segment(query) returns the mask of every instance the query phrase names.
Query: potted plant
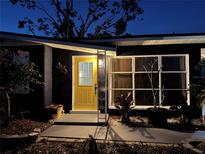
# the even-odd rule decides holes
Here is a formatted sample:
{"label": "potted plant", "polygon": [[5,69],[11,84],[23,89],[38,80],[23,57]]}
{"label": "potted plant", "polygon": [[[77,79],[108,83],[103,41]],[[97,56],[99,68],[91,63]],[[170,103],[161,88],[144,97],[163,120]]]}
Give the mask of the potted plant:
{"label": "potted plant", "polygon": [[61,118],[64,114],[64,106],[61,104],[52,104],[46,107],[46,111],[48,116],[48,118],[57,119]]}
{"label": "potted plant", "polygon": [[159,104],[154,104],[152,108],[149,108],[147,109],[148,113],[148,119],[149,123],[154,125],[156,126],[163,127],[167,125],[167,120],[168,116],[167,112],[169,111],[165,108],[161,107],[161,103]]}
{"label": "potted plant", "polygon": [[114,104],[116,108],[120,111],[121,117],[121,122],[129,124],[130,122],[130,114],[133,107],[132,93],[130,92],[128,92],[127,96],[126,96],[122,94],[116,98],[116,100]]}
{"label": "potted plant", "polygon": [[155,125],[155,126],[164,127],[167,123],[167,109],[161,107],[163,102],[165,98],[163,91],[164,91],[164,86],[160,87],[161,92],[162,96],[161,98],[161,102],[159,102],[157,101],[158,89],[157,90],[154,86],[156,81],[156,74],[160,73],[159,72],[162,68],[161,66],[157,71],[158,73],[155,73],[154,72],[154,67],[158,62],[157,58],[156,60],[150,62],[147,66],[148,66],[150,71],[148,71],[148,68],[144,65],[143,64],[144,69],[146,72],[149,82],[151,89],[153,101],[153,107],[152,107],[147,110],[148,112],[148,117],[149,123]]}
{"label": "potted plant", "polygon": [[202,111],[202,114],[203,122],[205,122],[205,87],[203,87],[203,88],[199,93],[197,96],[197,103],[198,107],[200,107]]}
{"label": "potted plant", "polygon": [[[197,82],[195,84],[191,84],[191,88],[192,92],[196,98],[197,107],[202,110],[202,114],[203,122],[205,122],[205,76],[201,75],[199,80],[197,77]],[[205,57],[202,57],[202,58],[198,65],[195,66],[195,70],[201,70],[205,68]]]}

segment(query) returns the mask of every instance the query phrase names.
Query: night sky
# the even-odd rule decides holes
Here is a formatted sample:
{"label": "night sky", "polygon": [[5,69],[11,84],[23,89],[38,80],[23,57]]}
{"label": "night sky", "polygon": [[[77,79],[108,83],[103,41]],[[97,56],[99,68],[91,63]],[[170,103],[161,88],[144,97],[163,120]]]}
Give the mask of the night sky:
{"label": "night sky", "polygon": [[[139,20],[129,23],[128,27],[127,32],[134,35],[145,34],[159,34],[182,33],[194,33],[205,32],[205,0],[145,0],[140,2],[140,6],[144,9],[144,14],[140,16],[145,20]],[[26,16],[32,16],[32,18],[36,18],[42,15],[37,11],[29,11],[24,9],[20,6],[12,6],[8,0],[0,0],[0,31],[3,31],[19,33],[30,34],[27,29],[18,29],[18,20]],[[75,0],[75,4],[79,9],[79,10],[83,11],[87,3],[83,0]],[[46,3],[46,0],[42,0],[43,3]],[[42,35],[40,32],[38,35]]]}

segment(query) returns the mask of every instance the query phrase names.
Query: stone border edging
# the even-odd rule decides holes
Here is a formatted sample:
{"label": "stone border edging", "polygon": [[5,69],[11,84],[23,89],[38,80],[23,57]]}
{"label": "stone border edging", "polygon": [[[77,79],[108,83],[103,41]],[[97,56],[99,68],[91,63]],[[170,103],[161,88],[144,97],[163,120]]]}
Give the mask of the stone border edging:
{"label": "stone border edging", "polygon": [[17,139],[29,137],[33,137],[37,135],[39,135],[39,133],[33,132],[32,132],[28,134],[16,135],[0,135],[0,139],[4,139],[17,138]]}
{"label": "stone border edging", "polygon": [[32,132],[28,134],[16,135],[0,135],[0,141],[2,145],[9,143],[15,145],[20,144],[24,142],[29,142],[27,141],[31,142],[35,142],[39,139],[40,135],[40,133],[36,132]]}
{"label": "stone border edging", "polygon": [[[144,144],[153,145],[168,146],[172,146],[176,147],[180,144],[176,143],[168,143],[156,142],[152,142],[136,141],[128,141],[112,140],[96,139],[95,138],[96,143],[118,143],[133,144]],[[41,137],[38,139],[42,140],[46,140],[52,142],[60,142],[58,141],[63,142],[83,142],[87,140],[89,138],[70,138],[64,137],[66,138],[62,137]]]}

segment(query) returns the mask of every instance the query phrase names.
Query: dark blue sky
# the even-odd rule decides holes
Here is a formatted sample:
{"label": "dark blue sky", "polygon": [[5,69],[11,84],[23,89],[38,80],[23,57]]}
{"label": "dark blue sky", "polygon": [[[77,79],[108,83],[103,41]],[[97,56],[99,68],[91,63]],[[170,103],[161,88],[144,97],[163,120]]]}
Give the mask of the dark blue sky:
{"label": "dark blue sky", "polygon": [[[144,9],[144,14],[140,16],[145,19],[142,21],[137,20],[133,22],[129,23],[128,27],[127,32],[134,35],[143,34],[159,34],[182,33],[192,33],[205,32],[205,0],[145,0],[140,2],[140,6]],[[14,32],[17,33],[31,34],[25,29],[18,29],[17,24],[18,26],[18,20],[26,16],[32,16],[34,19],[42,15],[37,11],[29,11],[19,6],[12,6],[8,1],[10,0],[0,0],[0,31]],[[85,0],[76,0],[79,8],[85,7]],[[44,2],[47,0],[42,0],[40,1]]]}

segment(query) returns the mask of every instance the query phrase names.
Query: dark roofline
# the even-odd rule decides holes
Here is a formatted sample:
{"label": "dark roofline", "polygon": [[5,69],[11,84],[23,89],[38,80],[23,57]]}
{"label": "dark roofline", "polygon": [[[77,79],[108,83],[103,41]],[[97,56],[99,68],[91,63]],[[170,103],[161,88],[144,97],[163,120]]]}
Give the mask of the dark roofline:
{"label": "dark roofline", "polygon": [[47,43],[61,44],[62,45],[77,46],[87,48],[105,49],[107,50],[114,51],[115,51],[115,47],[114,49],[113,46],[109,46],[109,45],[104,46],[100,44],[96,44],[91,42],[83,42],[78,40],[72,39],[70,42],[70,39],[66,40],[62,39],[51,38],[49,37],[35,36],[24,34],[12,33],[8,32],[4,32],[0,31],[0,41],[1,43],[1,39],[4,39],[4,37],[8,39],[20,40],[20,41],[22,40],[34,42]]}
{"label": "dark roofline", "polygon": [[49,37],[43,36],[38,36],[26,34],[17,33],[11,32],[0,31],[0,36],[3,35],[10,35],[22,37],[26,37],[40,39],[52,40],[56,41],[69,42],[78,42],[79,44],[79,39],[75,38],[69,39],[64,40],[66,39],[56,38]]}
{"label": "dark roofline", "polygon": [[[9,35],[13,35],[25,37],[28,37],[42,39],[53,40],[57,41],[70,42],[75,42],[80,43],[78,42],[84,43],[80,41],[87,40],[100,40],[113,39],[117,40],[118,39],[124,39],[128,38],[126,39],[133,38],[142,38],[147,37],[151,38],[158,37],[163,37],[186,36],[200,36],[205,35],[205,32],[197,33],[179,33],[163,34],[151,34],[135,35],[119,36],[101,37],[85,38],[81,39],[83,38],[75,38],[67,39],[55,38],[43,36],[36,36],[27,34],[23,34],[11,32],[8,32],[0,31],[0,35],[3,34]],[[88,41],[87,43],[89,44]]]}
{"label": "dark roofline", "polygon": [[198,33],[178,33],[162,34],[149,34],[135,35],[119,36],[113,36],[101,37],[87,38],[81,39],[84,40],[100,40],[113,39],[117,40],[118,39],[122,39],[137,38],[146,38],[144,37],[148,38],[163,37],[169,37],[184,36],[200,36],[205,35],[205,32],[202,32]]}

